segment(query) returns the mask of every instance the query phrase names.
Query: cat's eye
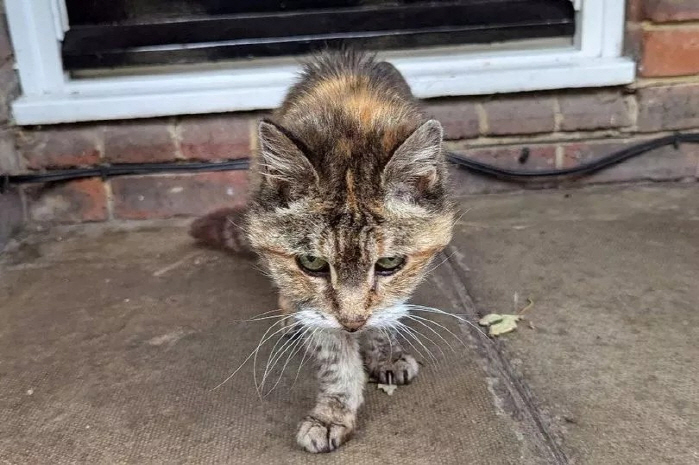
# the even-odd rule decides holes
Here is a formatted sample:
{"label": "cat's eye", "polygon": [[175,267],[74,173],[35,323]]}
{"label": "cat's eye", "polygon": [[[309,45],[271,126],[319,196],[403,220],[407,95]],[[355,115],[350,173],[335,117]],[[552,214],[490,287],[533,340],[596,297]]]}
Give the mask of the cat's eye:
{"label": "cat's eye", "polygon": [[325,260],[319,257],[311,255],[302,255],[297,257],[297,263],[300,268],[304,271],[310,274],[318,274],[327,273],[329,270],[329,263]]}
{"label": "cat's eye", "polygon": [[393,257],[383,257],[378,259],[375,264],[375,273],[382,275],[389,275],[393,274],[402,268],[405,263],[405,258],[400,256]]}

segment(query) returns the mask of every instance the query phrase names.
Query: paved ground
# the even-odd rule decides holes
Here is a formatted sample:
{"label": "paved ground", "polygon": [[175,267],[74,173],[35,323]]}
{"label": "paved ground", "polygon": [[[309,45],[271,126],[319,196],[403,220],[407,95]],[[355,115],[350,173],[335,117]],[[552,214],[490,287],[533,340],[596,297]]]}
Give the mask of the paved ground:
{"label": "paved ground", "polygon": [[513,308],[513,293],[518,293],[522,307],[527,296],[536,302],[528,315],[536,330],[526,329],[508,336],[504,342],[506,358],[516,367],[562,436],[565,454],[583,464],[699,464],[699,188],[696,184],[672,187],[662,186],[494,196],[466,201],[463,206],[472,209],[463,217],[454,242],[466,285],[480,312]]}
{"label": "paved ground", "polygon": [[487,311],[511,311],[515,292],[522,307],[529,296],[535,303],[521,329],[494,342],[442,318],[467,343],[453,351],[434,348],[437,364],[424,354],[425,368],[416,382],[388,397],[371,386],[358,434],[342,451],[315,458],[297,450],[292,439],[296,422],[313,403],[313,372],[303,367],[294,383],[300,356],[291,361],[277,388],[261,401],[255,391],[251,363],[218,390],[211,390],[252,352],[267,325],[239,321],[274,308],[274,292],[253,263],[192,246],[179,222],[108,231],[93,226],[32,236],[20,248],[7,254],[0,270],[0,463],[276,463],[537,464],[541,463],[640,464],[691,464],[699,462],[699,285],[699,185],[664,186],[498,195],[462,199],[463,215],[447,259],[418,293],[418,301],[475,319]]}

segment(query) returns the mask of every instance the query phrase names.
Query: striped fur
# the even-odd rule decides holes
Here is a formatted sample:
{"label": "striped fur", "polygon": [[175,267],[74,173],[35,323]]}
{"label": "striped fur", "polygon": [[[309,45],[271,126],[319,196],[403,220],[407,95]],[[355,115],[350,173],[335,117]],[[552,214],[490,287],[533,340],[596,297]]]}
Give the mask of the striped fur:
{"label": "striped fur", "polygon": [[[402,315],[398,310],[422,279],[431,260],[451,239],[453,208],[446,191],[446,175],[440,123],[426,119],[404,79],[392,65],[352,51],[319,55],[304,66],[300,79],[290,90],[281,107],[259,127],[259,152],[252,162],[252,199],[245,223],[249,244],[260,256],[280,292],[280,306],[302,327],[318,330],[307,342],[316,349],[320,387],[316,408],[302,422],[296,438],[300,446],[311,452],[333,451],[348,439],[356,425],[356,412],[362,403],[366,364],[372,376],[385,380],[388,372],[393,382],[408,383],[417,373],[417,364],[392,335],[388,338],[390,322]],[[322,257],[331,264],[329,275],[311,277],[296,264],[299,255]],[[374,272],[374,266],[379,257],[406,256],[405,266],[396,273],[387,277]],[[359,332],[349,333],[342,329],[349,324],[364,325]]]}

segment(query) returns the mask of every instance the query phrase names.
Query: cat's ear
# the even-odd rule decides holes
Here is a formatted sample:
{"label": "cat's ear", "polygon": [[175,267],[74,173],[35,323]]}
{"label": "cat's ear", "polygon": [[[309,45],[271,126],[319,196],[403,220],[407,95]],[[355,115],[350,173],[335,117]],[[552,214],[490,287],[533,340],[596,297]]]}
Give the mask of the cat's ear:
{"label": "cat's ear", "polygon": [[259,122],[258,132],[260,148],[260,157],[258,169],[265,182],[276,187],[289,187],[296,188],[300,186],[308,187],[312,183],[318,179],[317,173],[297,143],[292,140],[285,132],[273,123],[266,121]]}
{"label": "cat's ear", "polygon": [[443,161],[442,144],[443,132],[441,124],[435,120],[429,120],[416,129],[396,150],[386,166],[383,175],[384,186],[389,194],[407,200],[416,200],[428,193],[439,180],[440,172],[440,165]]}

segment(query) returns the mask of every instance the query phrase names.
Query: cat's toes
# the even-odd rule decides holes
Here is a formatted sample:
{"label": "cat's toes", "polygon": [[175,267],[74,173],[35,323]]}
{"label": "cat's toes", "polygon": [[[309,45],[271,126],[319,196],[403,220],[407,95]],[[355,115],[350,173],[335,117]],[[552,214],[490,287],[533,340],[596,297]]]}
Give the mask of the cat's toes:
{"label": "cat's toes", "polygon": [[350,427],[340,424],[333,423],[320,420],[311,416],[307,416],[301,423],[297,435],[297,443],[307,451],[313,453],[317,453],[332,452],[349,439],[352,431]]}
{"label": "cat's toes", "polygon": [[409,384],[417,375],[420,367],[414,357],[408,354],[402,354],[401,357],[392,361],[390,360],[378,361],[370,367],[370,375],[381,384],[393,384],[398,385]]}

